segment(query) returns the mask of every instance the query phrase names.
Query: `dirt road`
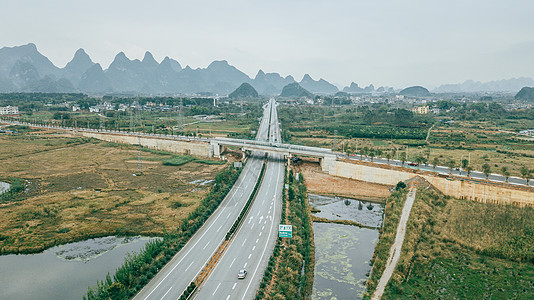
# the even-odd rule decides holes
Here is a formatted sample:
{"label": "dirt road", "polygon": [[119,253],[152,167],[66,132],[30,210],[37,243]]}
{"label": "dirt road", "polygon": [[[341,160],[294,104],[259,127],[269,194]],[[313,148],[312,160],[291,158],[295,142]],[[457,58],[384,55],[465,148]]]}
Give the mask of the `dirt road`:
{"label": "dirt road", "polygon": [[408,194],[402,211],[401,216],[397,230],[395,240],[390,250],[388,259],[383,273],[378,284],[375,292],[372,297],[373,300],[377,300],[380,299],[388,282],[391,277],[400,257],[401,251],[405,236],[407,223],[415,198],[416,192],[416,188],[411,188]]}

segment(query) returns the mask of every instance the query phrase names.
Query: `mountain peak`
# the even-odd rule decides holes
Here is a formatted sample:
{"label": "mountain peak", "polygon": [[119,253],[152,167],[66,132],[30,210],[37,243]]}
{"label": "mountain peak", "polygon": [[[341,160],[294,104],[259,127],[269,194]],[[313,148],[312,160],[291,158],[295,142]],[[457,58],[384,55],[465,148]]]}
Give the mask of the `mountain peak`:
{"label": "mountain peak", "polygon": [[222,68],[230,66],[228,62],[225,60],[217,60],[210,63],[210,64],[207,68],[207,69]]}
{"label": "mountain peak", "polygon": [[122,52],[120,52],[115,56],[114,61],[129,61],[129,60],[125,54],[125,53],[121,51]]}
{"label": "mountain peak", "polygon": [[145,64],[149,64],[153,65],[154,64],[158,64],[157,62],[154,58],[152,54],[148,51],[146,51],[144,57],[142,61]]}
{"label": "mountain peak", "polygon": [[261,69],[260,69],[257,74],[256,77],[257,78],[259,76],[265,76],[265,74],[263,70]]}
{"label": "mountain peak", "polygon": [[95,64],[83,49],[80,48],[76,51],[72,60],[66,65],[64,69],[69,73],[69,80],[75,83],[78,81],[82,74]]}
{"label": "mountain peak", "polygon": [[301,82],[304,81],[314,81],[309,74],[305,74],[302,79]]}

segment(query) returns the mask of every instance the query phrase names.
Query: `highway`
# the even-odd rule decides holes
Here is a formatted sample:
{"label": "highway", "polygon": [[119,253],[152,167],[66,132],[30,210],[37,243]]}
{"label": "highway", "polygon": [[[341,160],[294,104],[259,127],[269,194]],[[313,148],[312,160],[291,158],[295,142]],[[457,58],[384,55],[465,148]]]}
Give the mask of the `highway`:
{"label": "highway", "polygon": [[[237,233],[231,244],[212,273],[196,295],[195,299],[220,299],[224,300],[237,299],[241,300],[248,299],[254,299],[275,244],[277,238],[281,212],[281,198],[283,187],[284,166],[283,157],[277,154],[270,154],[266,168],[264,179],[254,202],[244,223]],[[270,140],[280,140],[280,133],[274,99],[270,99],[272,106]],[[240,269],[246,269],[249,275],[244,279],[238,279],[237,274]]]}
{"label": "highway", "polygon": [[[216,210],[190,240],[173,258],[134,298],[139,300],[152,299],[178,299],[187,286],[193,281],[224,239],[226,234],[237,218],[244,205],[248,199],[259,177],[263,161],[264,154],[254,152],[245,165],[240,176],[227,196]],[[270,116],[270,106],[266,105],[256,139],[260,141],[267,141]]]}

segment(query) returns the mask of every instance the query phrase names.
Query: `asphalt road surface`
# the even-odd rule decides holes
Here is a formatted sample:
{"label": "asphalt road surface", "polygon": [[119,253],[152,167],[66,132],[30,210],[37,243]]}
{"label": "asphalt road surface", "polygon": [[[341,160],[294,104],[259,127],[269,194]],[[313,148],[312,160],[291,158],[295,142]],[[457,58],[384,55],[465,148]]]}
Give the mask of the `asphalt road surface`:
{"label": "asphalt road surface", "polygon": [[[138,293],[134,299],[178,299],[185,289],[196,277],[224,239],[226,234],[237,218],[250,195],[259,177],[264,157],[264,153],[253,153],[246,164],[240,176],[227,196],[218,208],[190,240],[156,276]],[[266,104],[256,140],[267,141],[270,116],[270,106]]]}
{"label": "asphalt road surface", "polygon": [[[275,244],[278,233],[278,227],[280,223],[281,209],[281,198],[283,187],[284,165],[283,158],[274,154],[269,157],[263,181],[253,204],[245,221],[237,233],[231,244],[212,273],[196,295],[195,299],[220,299],[224,300],[235,299],[254,299]],[[275,102],[271,99],[272,107],[270,131],[270,140],[280,139],[280,134]],[[246,269],[249,275],[244,279],[238,279],[237,274],[240,269]]]}

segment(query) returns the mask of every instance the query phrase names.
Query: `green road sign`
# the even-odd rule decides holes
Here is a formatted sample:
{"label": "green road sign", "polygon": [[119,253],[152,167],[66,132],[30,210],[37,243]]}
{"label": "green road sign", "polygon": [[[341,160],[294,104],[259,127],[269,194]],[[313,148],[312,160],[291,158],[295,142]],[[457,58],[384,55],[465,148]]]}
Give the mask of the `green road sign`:
{"label": "green road sign", "polygon": [[279,237],[282,238],[292,238],[292,225],[279,225]]}

